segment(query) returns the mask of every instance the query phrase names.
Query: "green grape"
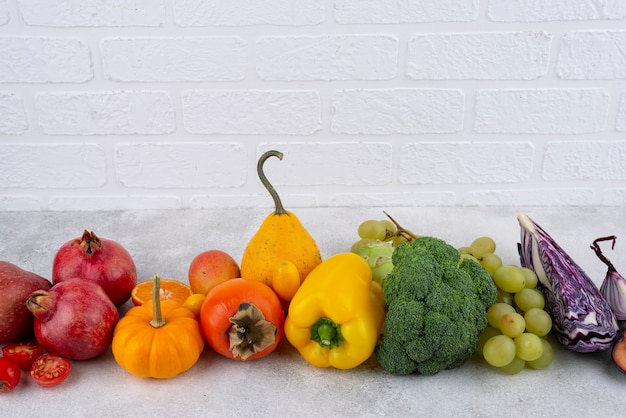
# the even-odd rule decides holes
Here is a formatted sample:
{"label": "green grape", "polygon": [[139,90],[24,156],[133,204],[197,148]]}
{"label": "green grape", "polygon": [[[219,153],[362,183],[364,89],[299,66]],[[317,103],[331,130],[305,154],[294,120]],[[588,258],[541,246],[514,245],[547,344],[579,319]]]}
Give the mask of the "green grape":
{"label": "green grape", "polygon": [[393,247],[396,247],[408,241],[404,236],[397,236],[393,238],[392,243]]}
{"label": "green grape", "polygon": [[549,342],[543,338],[541,339],[543,347],[541,356],[535,360],[527,362],[528,366],[534,369],[538,369],[539,370],[547,368],[552,362],[553,358],[553,349]]}
{"label": "green grape", "polygon": [[483,357],[489,364],[495,367],[502,367],[507,365],[515,358],[516,350],[515,342],[509,337],[501,334],[492,337],[485,342],[483,349]]}
{"label": "green grape", "polygon": [[525,368],[526,363],[527,362],[523,360],[516,356],[515,356],[513,360],[508,364],[504,366],[499,368],[499,370],[506,374],[513,375],[514,375],[520,372]]}
{"label": "green grape", "polygon": [[483,349],[485,342],[495,335],[499,335],[501,334],[500,330],[497,329],[489,325],[488,325],[479,336],[479,338],[477,348],[475,354],[480,354],[478,355],[482,356]]}
{"label": "green grape", "polygon": [[368,244],[374,241],[376,241],[370,238],[363,238],[352,244],[350,252],[357,253],[359,249],[363,246]]}
{"label": "green grape", "polygon": [[552,328],[552,321],[550,316],[545,310],[537,308],[531,308],[524,313],[524,317],[526,324],[526,329],[527,331],[540,337],[544,336],[548,334]]}
{"label": "green grape", "polygon": [[469,254],[460,254],[461,259],[465,258],[470,259],[478,263],[479,263],[479,260],[474,257],[473,255]]}
{"label": "green grape", "polygon": [[499,330],[500,324],[500,320],[503,315],[511,312],[515,312],[515,308],[509,304],[500,302],[498,302],[488,307],[487,314],[489,325]]}
{"label": "green grape", "polygon": [[388,219],[384,219],[380,221],[389,233],[388,235],[393,236],[397,233],[397,229],[396,225],[390,220]]}
{"label": "green grape", "polygon": [[470,247],[466,246],[464,246],[457,249],[457,250],[461,255],[464,254],[471,254],[470,249]]}
{"label": "green grape", "polygon": [[525,287],[533,289],[537,286],[538,282],[538,278],[535,272],[532,270],[528,268],[524,267],[519,267],[526,279]]}
{"label": "green grape", "polygon": [[543,294],[537,289],[524,288],[520,291],[514,294],[514,301],[517,307],[522,311],[527,311],[530,309],[535,308],[544,309],[545,305],[545,299]]}
{"label": "green grape", "polygon": [[488,253],[495,253],[496,248],[496,244],[494,240],[489,237],[484,236],[475,239],[470,245],[470,253],[478,259],[482,259],[483,256]]}
{"label": "green grape", "polygon": [[501,258],[497,255],[493,253],[487,253],[483,255],[483,256],[480,262],[481,265],[492,277],[498,269],[502,266],[502,262]]}
{"label": "green grape", "polygon": [[497,302],[500,302],[505,303],[511,305],[513,304],[513,295],[498,288],[497,291]]}
{"label": "green grape", "polygon": [[357,254],[367,261],[372,273],[372,279],[382,284],[382,281],[393,268],[393,264],[391,260],[392,256],[394,250],[390,242],[382,241],[373,241],[359,247],[355,252]]}
{"label": "green grape", "polygon": [[514,338],[522,334],[526,327],[525,321],[523,316],[516,312],[509,312],[502,315],[499,324],[499,328],[502,333],[503,334],[509,337]]}
{"label": "green grape", "polygon": [[518,336],[513,339],[515,347],[515,351],[517,356],[526,361],[533,361],[538,359],[541,355],[543,350],[543,346],[542,339],[536,335],[531,333],[525,332]]}
{"label": "green grape", "polygon": [[503,265],[494,273],[493,279],[497,287],[509,293],[516,293],[522,290],[525,286],[525,277],[518,266],[510,265]]}
{"label": "green grape", "polygon": [[375,220],[366,220],[359,225],[358,230],[358,235],[362,238],[370,238],[376,240],[383,240],[386,235],[386,230],[385,226],[381,221]]}

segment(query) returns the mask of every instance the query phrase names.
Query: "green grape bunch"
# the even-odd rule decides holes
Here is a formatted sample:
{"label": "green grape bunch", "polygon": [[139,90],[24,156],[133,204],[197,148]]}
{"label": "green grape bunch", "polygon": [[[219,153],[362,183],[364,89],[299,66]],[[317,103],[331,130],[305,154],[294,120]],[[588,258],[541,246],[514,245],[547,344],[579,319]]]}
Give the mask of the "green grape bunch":
{"label": "green grape bunch", "polygon": [[351,251],[363,257],[368,263],[372,272],[372,279],[382,284],[383,280],[386,276],[393,268],[391,257],[395,248],[403,243],[415,240],[418,237],[410,231],[404,228],[387,213],[383,211],[388,219],[376,220],[372,219],[366,220],[360,223],[357,230],[359,238],[351,247]]}

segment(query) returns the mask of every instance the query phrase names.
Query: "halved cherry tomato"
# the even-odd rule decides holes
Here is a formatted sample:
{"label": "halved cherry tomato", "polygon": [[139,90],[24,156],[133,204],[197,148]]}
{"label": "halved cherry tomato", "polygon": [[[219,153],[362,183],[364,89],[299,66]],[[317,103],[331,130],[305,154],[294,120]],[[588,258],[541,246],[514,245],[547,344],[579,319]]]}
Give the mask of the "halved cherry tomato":
{"label": "halved cherry tomato", "polygon": [[35,341],[27,341],[8,344],[2,348],[3,357],[12,360],[18,364],[22,370],[29,370],[36,358],[43,354],[44,350],[42,346]]}
{"label": "halved cherry tomato", "polygon": [[9,359],[5,358],[0,358],[0,393],[7,392],[12,390],[18,385],[20,381],[21,373],[19,365],[15,362]]}
{"label": "halved cherry tomato", "polygon": [[66,379],[70,373],[71,367],[71,363],[67,359],[63,358],[56,354],[48,353],[38,357],[32,365],[30,371],[30,375],[37,384],[46,387],[57,385]]}

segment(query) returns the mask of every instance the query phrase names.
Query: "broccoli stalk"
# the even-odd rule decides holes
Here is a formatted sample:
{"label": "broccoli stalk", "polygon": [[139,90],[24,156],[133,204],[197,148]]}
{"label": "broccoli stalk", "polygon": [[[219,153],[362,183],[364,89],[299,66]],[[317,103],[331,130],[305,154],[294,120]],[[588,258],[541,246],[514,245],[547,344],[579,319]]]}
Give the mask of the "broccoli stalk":
{"label": "broccoli stalk", "polygon": [[385,321],[385,328],[377,344],[376,355],[381,366],[390,373],[404,375],[417,372],[426,375],[434,375],[442,370],[458,367],[471,357],[477,347],[479,336],[488,324],[486,311],[496,300],[498,291],[489,274],[474,260],[462,258],[456,249],[441,239],[430,237],[419,237],[415,241],[402,244],[394,252],[392,258],[393,268],[382,283],[383,290],[388,309]]}

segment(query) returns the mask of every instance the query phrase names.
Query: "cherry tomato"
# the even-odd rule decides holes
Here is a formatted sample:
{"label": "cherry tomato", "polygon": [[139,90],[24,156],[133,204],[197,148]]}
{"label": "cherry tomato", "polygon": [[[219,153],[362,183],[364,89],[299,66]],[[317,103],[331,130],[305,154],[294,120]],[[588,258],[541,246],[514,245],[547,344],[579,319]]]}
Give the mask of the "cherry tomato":
{"label": "cherry tomato", "polygon": [[32,365],[30,369],[30,375],[37,384],[46,387],[57,385],[66,379],[70,373],[71,369],[71,362],[56,354],[48,353],[38,357]]}
{"label": "cherry tomato", "polygon": [[36,358],[43,354],[44,350],[40,344],[34,341],[21,342],[8,344],[2,348],[2,353],[5,358],[10,359],[17,363],[22,370],[29,370]]}
{"label": "cherry tomato", "polygon": [[21,371],[19,365],[12,360],[2,357],[0,360],[0,393],[7,392],[12,390],[19,384],[21,375]]}

